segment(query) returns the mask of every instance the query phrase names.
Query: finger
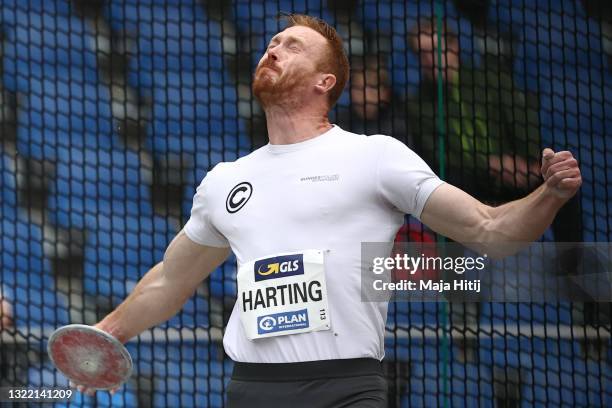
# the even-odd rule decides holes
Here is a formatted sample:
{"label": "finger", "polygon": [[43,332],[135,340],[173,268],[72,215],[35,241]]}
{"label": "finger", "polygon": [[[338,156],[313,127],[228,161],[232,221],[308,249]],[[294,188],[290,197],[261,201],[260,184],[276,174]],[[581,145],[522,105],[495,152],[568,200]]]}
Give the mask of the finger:
{"label": "finger", "polygon": [[572,157],[573,158],[567,159],[549,166],[545,174],[545,178],[547,178],[551,176],[555,173],[560,171],[578,167],[578,163],[576,159]]}
{"label": "finger", "polygon": [[573,157],[572,153],[568,151],[559,151],[561,152],[556,152],[552,157],[548,157],[544,162],[546,163],[546,162],[550,164],[551,165]]}
{"label": "finger", "polygon": [[[555,164],[564,162],[565,160],[569,160],[574,159],[572,153],[568,151],[560,151],[562,152],[555,153],[553,157],[542,160],[541,173],[545,180],[547,180],[549,176],[549,168]],[[576,163],[577,166],[577,160]],[[547,149],[550,150],[552,149]]]}
{"label": "finger", "polygon": [[571,169],[563,170],[555,173],[550,176],[547,180],[547,184],[551,186],[556,186],[564,179],[569,179],[573,178],[580,177],[580,170],[577,168],[573,168]]}
{"label": "finger", "polygon": [[550,167],[556,167],[554,166],[561,167],[565,166],[572,167],[577,167],[578,165],[578,161],[572,156],[562,160],[555,160],[555,162],[550,164]]}
{"label": "finger", "polygon": [[560,181],[558,187],[565,190],[571,190],[576,189],[580,187],[582,183],[582,178],[580,177],[576,177],[574,178],[567,178]]}

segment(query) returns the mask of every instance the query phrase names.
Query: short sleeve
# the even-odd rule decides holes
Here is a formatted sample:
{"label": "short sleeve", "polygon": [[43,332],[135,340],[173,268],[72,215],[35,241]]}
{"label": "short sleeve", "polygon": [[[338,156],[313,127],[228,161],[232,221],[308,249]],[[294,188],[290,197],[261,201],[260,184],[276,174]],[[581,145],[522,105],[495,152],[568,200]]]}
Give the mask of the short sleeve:
{"label": "short sleeve", "polygon": [[378,189],[384,200],[402,212],[419,218],[427,200],[432,192],[443,183],[425,162],[414,152],[401,142],[388,136],[372,136],[380,139],[380,147],[377,166]]}
{"label": "short sleeve", "polygon": [[211,208],[208,200],[210,193],[209,188],[211,172],[203,180],[197,189],[193,201],[190,218],[185,225],[184,230],[189,239],[199,244],[214,247],[230,247],[229,243],[225,237],[216,229],[211,220]]}

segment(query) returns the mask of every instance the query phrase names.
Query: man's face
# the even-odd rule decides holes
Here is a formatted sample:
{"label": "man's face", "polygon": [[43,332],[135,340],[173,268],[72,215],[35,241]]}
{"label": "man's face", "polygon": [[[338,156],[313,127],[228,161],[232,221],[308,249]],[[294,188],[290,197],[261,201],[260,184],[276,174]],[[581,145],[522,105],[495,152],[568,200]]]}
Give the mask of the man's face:
{"label": "man's face", "polygon": [[[437,51],[438,37],[437,33],[420,33],[413,45],[419,52],[419,56],[422,72],[427,78],[437,80],[439,67]],[[444,39],[442,39],[441,67],[444,81],[448,75],[452,70],[457,70],[459,62],[458,57],[458,48],[455,43],[450,40],[448,44],[444,45]]]}
{"label": "man's face", "polygon": [[290,98],[298,101],[310,95],[317,80],[320,62],[326,55],[328,44],[323,36],[310,28],[302,26],[292,26],[274,36],[271,40],[265,53],[259,62],[254,75],[253,84],[253,93],[264,107],[276,104]]}
{"label": "man's face", "polygon": [[351,101],[353,109],[359,116],[366,120],[373,120],[378,119],[380,108],[390,102],[391,94],[390,88],[381,81],[379,77],[379,72],[375,69],[368,68],[365,72],[354,72],[351,79]]}

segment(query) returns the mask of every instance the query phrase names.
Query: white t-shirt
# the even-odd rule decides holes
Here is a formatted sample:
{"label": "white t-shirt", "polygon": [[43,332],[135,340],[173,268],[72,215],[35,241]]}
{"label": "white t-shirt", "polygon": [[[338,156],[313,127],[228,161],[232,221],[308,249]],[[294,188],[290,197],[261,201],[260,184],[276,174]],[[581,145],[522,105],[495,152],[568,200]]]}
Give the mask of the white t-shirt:
{"label": "white t-shirt", "polygon": [[237,303],[232,312],[224,337],[225,351],[236,362],[278,363],[368,357],[381,360],[384,356],[384,337],[387,308],[387,302],[361,302],[361,242],[391,242],[404,221],[404,214],[411,214],[418,218],[431,192],[442,183],[421,158],[402,143],[388,136],[366,136],[349,133],[336,126],[321,135],[303,142],[286,145],[267,145],[232,163],[221,163],[208,173],[196,191],[190,220],[185,227],[186,236],[198,244],[217,247],[231,247],[240,265],[258,258],[307,249],[326,250],[325,272],[332,330],[318,331],[252,340],[247,339],[240,318],[241,310]]}

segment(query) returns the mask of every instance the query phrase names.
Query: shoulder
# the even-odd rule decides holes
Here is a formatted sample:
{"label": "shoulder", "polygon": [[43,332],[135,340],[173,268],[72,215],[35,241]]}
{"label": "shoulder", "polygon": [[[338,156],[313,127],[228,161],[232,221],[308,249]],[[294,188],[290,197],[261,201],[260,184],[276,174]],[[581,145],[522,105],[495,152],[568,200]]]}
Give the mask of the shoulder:
{"label": "shoulder", "polygon": [[352,132],[343,131],[338,133],[337,141],[342,144],[343,151],[347,154],[357,154],[364,158],[370,158],[374,160],[379,160],[384,154],[399,155],[415,155],[414,151],[408,147],[405,143],[391,136],[382,134],[367,135],[351,133]]}
{"label": "shoulder", "polygon": [[343,129],[336,125],[336,130],[333,139],[330,139],[330,141],[340,144],[352,146],[360,146],[367,141],[368,137],[367,135],[354,133]]}
{"label": "shoulder", "polygon": [[385,135],[377,134],[368,137],[368,148],[374,149],[378,152],[391,151],[389,150],[404,151],[412,151],[405,143],[393,137]]}
{"label": "shoulder", "polygon": [[394,143],[393,141],[400,143],[402,143],[389,136],[380,134],[371,135],[357,134],[338,128],[338,131],[335,137],[336,142],[359,148],[366,149],[381,147]]}
{"label": "shoulder", "polygon": [[219,162],[210,170],[206,174],[202,182],[211,183],[218,179],[223,177],[231,169],[233,162]]}

